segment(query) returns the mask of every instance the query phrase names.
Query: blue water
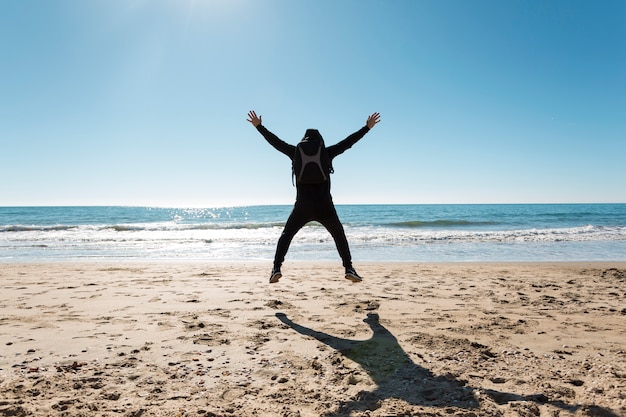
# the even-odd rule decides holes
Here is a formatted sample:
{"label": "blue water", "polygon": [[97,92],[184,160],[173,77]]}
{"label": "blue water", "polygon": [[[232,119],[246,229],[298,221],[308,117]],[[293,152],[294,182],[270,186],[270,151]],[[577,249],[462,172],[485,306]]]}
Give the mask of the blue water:
{"label": "blue water", "polygon": [[[521,205],[338,205],[337,209],[346,231],[355,262],[376,261],[408,261],[429,262],[452,261],[626,261],[626,204],[585,204]],[[292,206],[252,206],[240,207],[195,209],[142,207],[0,207],[0,262],[29,262],[87,260],[119,260],[270,261],[273,257],[275,245]],[[301,230],[292,243],[286,260],[339,260],[332,240],[326,230],[317,223],[311,223]]]}

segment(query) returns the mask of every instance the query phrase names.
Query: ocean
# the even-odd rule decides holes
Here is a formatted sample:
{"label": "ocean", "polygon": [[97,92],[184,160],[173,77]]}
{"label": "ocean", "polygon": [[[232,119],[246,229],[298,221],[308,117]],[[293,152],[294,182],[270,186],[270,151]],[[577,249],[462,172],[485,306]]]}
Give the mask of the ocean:
{"label": "ocean", "polygon": [[[373,261],[455,262],[494,261],[626,261],[626,204],[521,204],[485,205],[338,205],[337,210],[343,223],[355,263]],[[276,243],[292,206],[288,205],[209,208],[107,207],[0,207],[0,262],[115,261],[272,261]],[[340,261],[332,239],[326,230],[317,223],[310,223],[297,234],[285,260]]]}

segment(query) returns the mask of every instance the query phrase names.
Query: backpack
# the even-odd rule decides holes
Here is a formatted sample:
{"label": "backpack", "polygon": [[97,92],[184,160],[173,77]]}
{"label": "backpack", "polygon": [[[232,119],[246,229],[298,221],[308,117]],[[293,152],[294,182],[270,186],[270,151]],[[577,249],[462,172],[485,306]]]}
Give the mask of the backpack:
{"label": "backpack", "polygon": [[329,156],[322,137],[317,130],[308,129],[303,140],[297,144],[293,160],[292,169],[293,174],[292,179],[292,183],[295,176],[295,184],[319,184],[328,181],[330,174],[333,170]]}

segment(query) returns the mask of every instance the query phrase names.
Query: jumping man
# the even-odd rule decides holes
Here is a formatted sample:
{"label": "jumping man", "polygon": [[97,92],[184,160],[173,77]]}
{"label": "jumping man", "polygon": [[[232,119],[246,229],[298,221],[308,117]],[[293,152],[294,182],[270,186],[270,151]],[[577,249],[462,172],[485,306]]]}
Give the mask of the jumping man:
{"label": "jumping man", "polygon": [[[273,267],[269,283],[276,283],[282,276],[281,267],[292,240],[296,233],[310,221],[317,221],[327,229],[333,238],[345,269],[345,278],[353,282],[359,282],[363,280],[354,269],[346,236],[332,200],[330,189],[330,173],[332,173],[332,160],[350,148],[380,121],[380,113],[374,113],[368,117],[365,126],[334,145],[326,147],[319,132],[314,129],[307,129],[304,137],[298,146],[288,144],[267,129],[262,123],[262,117],[253,110],[248,113],[248,120],[263,136],[273,147],[291,159],[294,170],[295,182],[297,192],[295,204],[277,244]],[[315,146],[316,151],[309,153],[298,149]],[[315,175],[309,175],[308,171],[321,171],[318,179],[314,179]]]}

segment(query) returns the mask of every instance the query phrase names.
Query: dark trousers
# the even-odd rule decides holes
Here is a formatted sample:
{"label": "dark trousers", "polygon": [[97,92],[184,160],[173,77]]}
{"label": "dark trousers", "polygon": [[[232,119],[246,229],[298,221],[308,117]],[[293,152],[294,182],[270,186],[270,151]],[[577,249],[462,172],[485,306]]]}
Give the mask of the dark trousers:
{"label": "dark trousers", "polygon": [[310,221],[316,221],[323,225],[329,232],[333,238],[344,267],[352,267],[350,250],[343,227],[339,219],[335,208],[332,201],[322,203],[316,202],[296,201],[293,209],[287,221],[284,229],[278,241],[274,262],[274,267],[281,267],[291,242],[297,232]]}

